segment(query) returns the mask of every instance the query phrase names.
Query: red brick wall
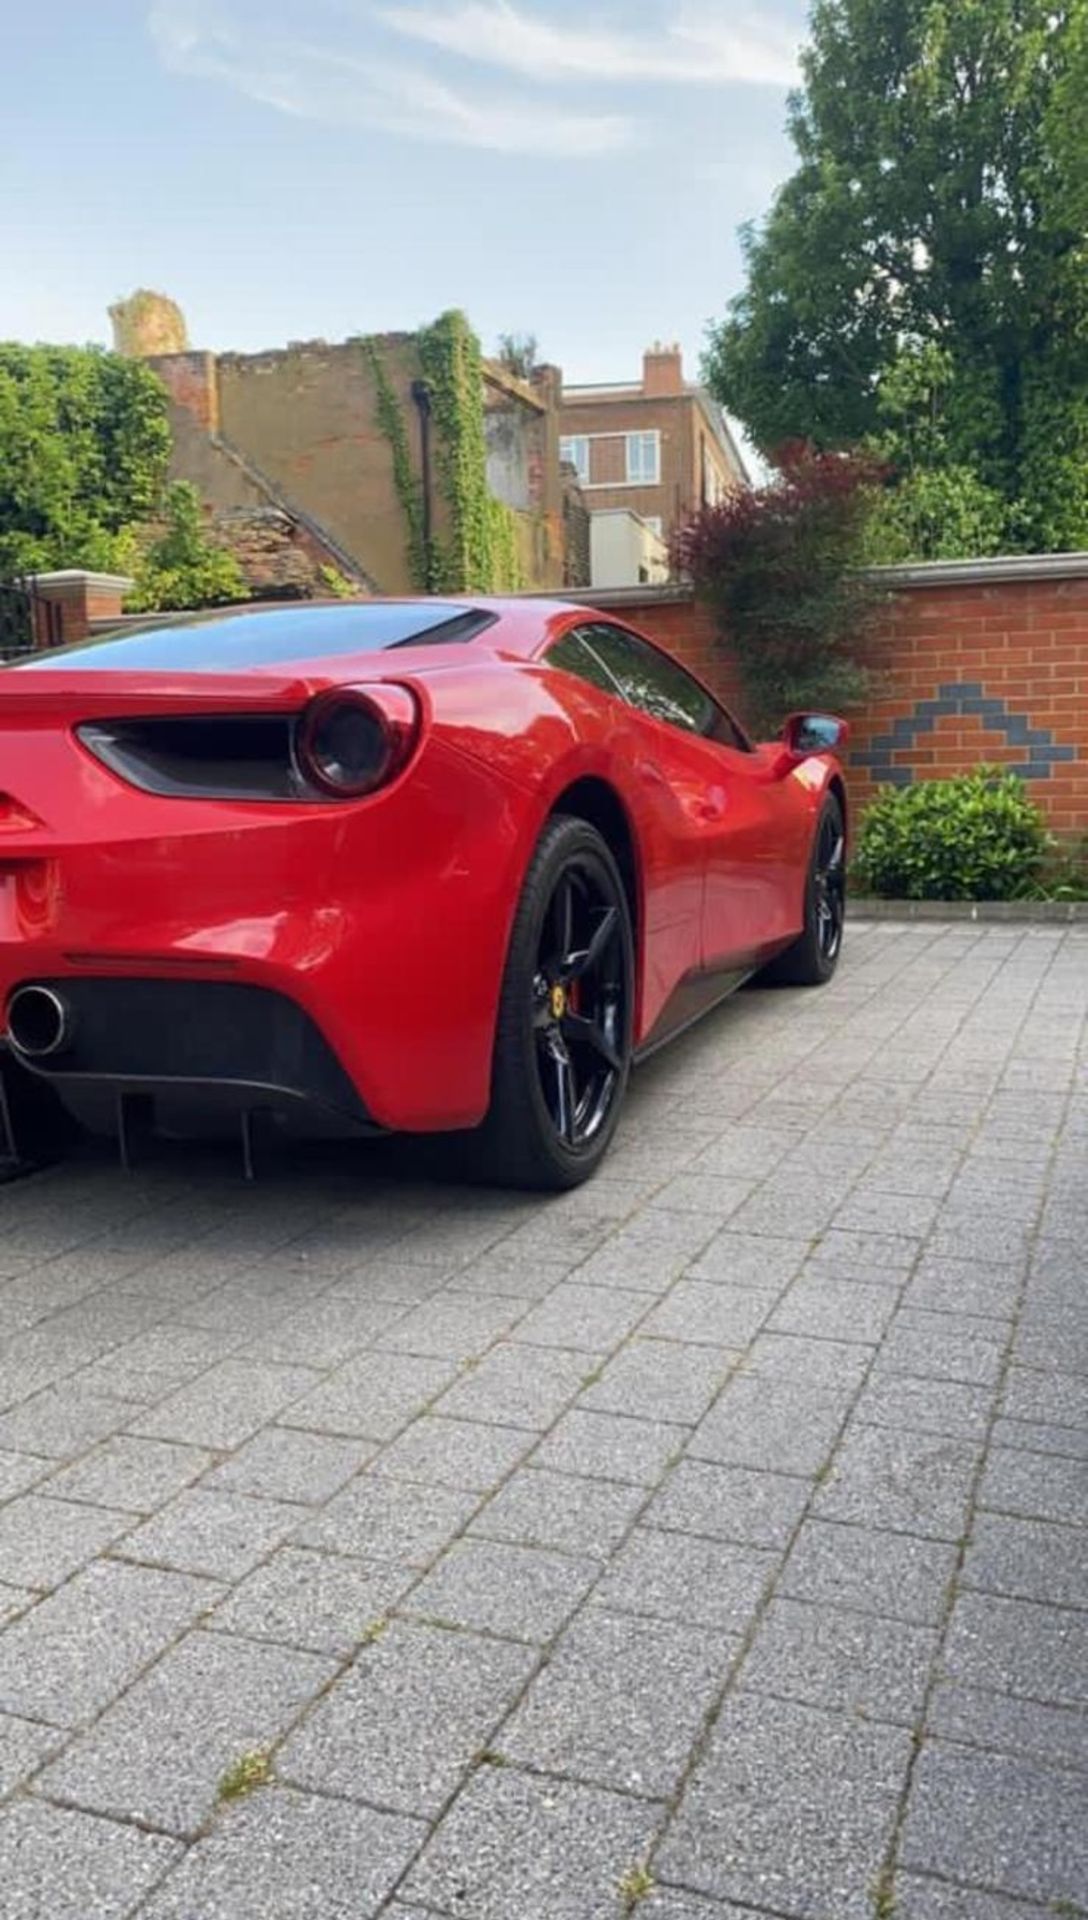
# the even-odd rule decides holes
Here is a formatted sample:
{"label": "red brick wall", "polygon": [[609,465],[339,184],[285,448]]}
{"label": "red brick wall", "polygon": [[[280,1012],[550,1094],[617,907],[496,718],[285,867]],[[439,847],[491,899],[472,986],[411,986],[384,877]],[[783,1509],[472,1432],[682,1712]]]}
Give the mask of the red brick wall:
{"label": "red brick wall", "polygon": [[[852,736],[848,759],[854,805],[863,805],[881,782],[903,783],[961,772],[983,761],[1008,765],[1023,773],[1057,833],[1088,832],[1088,562],[1083,577],[913,585],[897,588],[882,622],[873,662],[881,684],[869,706],[851,714]],[[685,658],[744,717],[735,668],[715,638],[709,615],[691,602],[653,598],[635,605],[628,594],[615,610]]]}

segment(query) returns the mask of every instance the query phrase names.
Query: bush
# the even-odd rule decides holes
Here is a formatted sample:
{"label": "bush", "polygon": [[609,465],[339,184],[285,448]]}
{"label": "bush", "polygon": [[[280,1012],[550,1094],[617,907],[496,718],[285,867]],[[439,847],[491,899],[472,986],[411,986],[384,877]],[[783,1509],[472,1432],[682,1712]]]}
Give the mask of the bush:
{"label": "bush", "polygon": [[162,531],[137,564],[135,589],[126,602],[129,612],[148,612],[191,609],[242,601],[249,597],[246,583],[234,554],[208,537],[198,490],[187,482],[176,482],[167,491]]}
{"label": "bush", "polygon": [[1008,900],[1028,893],[1042,868],[1051,844],[1045,820],[1018,777],[994,768],[980,767],[971,773],[946,780],[923,781],[903,788],[888,788],[869,806],[862,820],[854,858],[854,875],[862,888],[882,897],[916,900]]}
{"label": "bush", "polygon": [[713,608],[721,639],[740,666],[746,715],[755,729],[769,732],[792,710],[837,708],[863,699],[869,681],[862,660],[882,595],[859,567],[881,472],[871,460],[858,456],[820,453],[795,445],[777,455],[779,474],[768,486],[738,490],[716,505],[703,508],[674,538],[672,557],[677,570],[691,578],[698,596]]}

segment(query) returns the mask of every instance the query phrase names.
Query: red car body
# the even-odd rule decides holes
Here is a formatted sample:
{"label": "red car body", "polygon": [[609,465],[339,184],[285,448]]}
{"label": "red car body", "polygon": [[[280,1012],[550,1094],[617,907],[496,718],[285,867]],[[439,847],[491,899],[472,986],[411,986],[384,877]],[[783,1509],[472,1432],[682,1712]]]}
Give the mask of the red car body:
{"label": "red car body", "polygon": [[[204,1059],[197,1046],[189,1076],[183,1046],[149,1041],[162,1028],[202,1031],[200,1004],[217,987],[264,989],[301,1012],[322,1050],[320,1085],[282,1076],[289,1096],[353,1110],[372,1127],[416,1131],[473,1128],[488,1110],[501,980],[520,888],[544,824],[557,811],[575,811],[598,825],[612,845],[629,889],[635,939],[634,1038],[636,1054],[682,1024],[799,935],[815,826],[825,794],[834,789],[846,810],[841,770],[831,754],[753,745],[722,715],[722,739],[685,730],[587,682],[548,656],[573,631],[623,628],[583,607],[529,600],[362,604],[220,615],[33,658],[0,673],[0,1005],[27,983],[48,982],[91,1006],[87,1056],[36,1063],[62,1093],[79,1083],[131,1090],[191,1078],[194,1087],[233,1080],[230,1009]],[[126,765],[107,764],[94,729],[258,714],[290,724],[318,697],[351,686],[408,688],[420,720],[407,763],[366,797],[201,797],[197,791],[145,791]],[[379,651],[352,634],[383,617],[441,624],[432,644],[426,634]],[[280,1083],[246,1063],[238,1085],[266,1088]],[[294,1032],[281,1036],[280,1051],[307,1050]],[[459,620],[482,629],[458,639]]]}

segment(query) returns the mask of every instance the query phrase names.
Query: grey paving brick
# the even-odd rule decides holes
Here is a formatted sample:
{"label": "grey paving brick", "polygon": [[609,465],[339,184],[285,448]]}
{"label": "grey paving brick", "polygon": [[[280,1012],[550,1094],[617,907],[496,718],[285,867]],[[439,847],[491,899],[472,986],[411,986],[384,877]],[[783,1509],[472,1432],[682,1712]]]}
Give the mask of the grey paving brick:
{"label": "grey paving brick", "polygon": [[870,1378],[856,1401],[855,1418],[858,1423],[911,1432],[956,1436],[967,1439],[984,1439],[994,1404],[994,1388],[942,1380],[918,1379],[902,1376],[882,1375]]}
{"label": "grey paving brick", "polygon": [[806,1481],[773,1473],[685,1459],[675,1468],[647,1511],[645,1518],[652,1526],[770,1548],[785,1547],[811,1493]]}
{"label": "grey paving brick", "polygon": [[726,1682],[740,1643],[683,1623],[611,1614],[596,1606],[582,1613],[563,1635],[499,1738],[504,1755],[529,1767],[653,1797],[669,1794],[678,1784],[704,1719]]}
{"label": "grey paving brick", "polygon": [[491,1491],[533,1448],[536,1435],[524,1429],[504,1427],[477,1421],[460,1421],[429,1413],[416,1420],[392,1443],[380,1451],[373,1460],[371,1471],[375,1476],[484,1493]]}
{"label": "grey paving brick", "polygon": [[993,1426],[992,1440],[994,1447],[1007,1447],[1039,1454],[1056,1454],[1079,1460],[1088,1460],[1088,1428],[1042,1425],[999,1418]]}
{"label": "grey paving brick", "polygon": [[644,1331],[648,1336],[710,1346],[742,1347],[747,1345],[772,1312],[776,1296],[772,1293],[692,1279],[679,1281],[667,1296],[652,1312],[644,1324]]}
{"label": "grey paving brick", "polygon": [[33,1395],[0,1416],[0,1449],[62,1459],[77,1453],[125,1425],[131,1419],[132,1407],[122,1400],[90,1389],[75,1379]]}
{"label": "grey paving brick", "polygon": [[1074,1607],[1088,1607],[1088,1542],[1078,1529],[979,1511],[975,1517],[962,1575],[965,1586],[1003,1595]]}
{"label": "grey paving brick", "polygon": [[1014,1335],[1013,1350],[1016,1361],[1025,1366],[1050,1370],[1060,1368],[1088,1375],[1088,1333],[1081,1304],[1071,1305],[1063,1311],[1037,1309],[1029,1298]]}
{"label": "grey paving brick", "polygon": [[530,1465],[516,1472],[476,1516],[469,1533],[607,1559],[630,1528],[645,1497],[643,1489],[553,1472]]}
{"label": "grey paving brick", "polygon": [[99,1358],[82,1376],[89,1390],[110,1398],[142,1404],[156,1402],[173,1393],[223,1358],[223,1336],[175,1322],[146,1330]]}
{"label": "grey paving brick", "polygon": [[912,1725],[922,1704],[938,1638],[934,1630],[821,1603],[813,1604],[775,1598],[761,1622],[741,1673],[741,1686],[874,1719]]}
{"label": "grey paving brick", "polygon": [[754,1341],[744,1360],[744,1371],[766,1376],[803,1381],[807,1386],[829,1386],[844,1391],[859,1388],[873,1359],[871,1350],[864,1345],[826,1339],[804,1337],[765,1330]]}
{"label": "grey paving brick", "polygon": [[855,1280],[837,1281],[816,1268],[807,1270],[790,1288],[777,1307],[768,1324],[771,1331],[828,1339],[841,1339],[849,1342],[875,1344],[880,1341],[896,1307],[895,1289],[886,1285],[871,1285]]}
{"label": "grey paving brick", "polygon": [[906,1288],[903,1298],[905,1306],[935,1312],[955,1312],[1006,1321],[1015,1311],[1022,1281],[1019,1270],[970,1260],[936,1259],[924,1254]]}
{"label": "grey paving brick", "polygon": [[34,1772],[63,1743],[64,1735],[54,1728],[0,1712],[0,1798],[5,1797]]}
{"label": "grey paving brick", "polygon": [[1081,1904],[1088,1881],[1088,1823],[1084,1818],[1084,1782],[1082,1776],[1044,1767],[1035,1761],[934,1742],[926,1744],[918,1760],[902,1840],[902,1860],[905,1868],[1036,1900],[1052,1908],[1057,1900]]}
{"label": "grey paving brick", "polygon": [[42,1775],[43,1790],[66,1802],[182,1835],[196,1833],[215,1805],[221,1776],[243,1755],[267,1747],[336,1673],[335,1662],[309,1653],[198,1631],[178,1643]]}
{"label": "grey paving brick", "polygon": [[944,1674],[965,1685],[989,1687],[1005,1693],[1068,1706],[1088,1706],[1088,1613],[987,1594],[963,1593],[956,1600],[942,1657]]}
{"label": "grey paving brick", "polygon": [[439,1410],[444,1416],[489,1421],[497,1424],[541,1430],[549,1426],[582,1386],[586,1371],[586,1357],[577,1353],[502,1343],[493,1348],[477,1366],[462,1375],[441,1400]]}
{"label": "grey paving brick", "polygon": [[0,1502],[7,1500],[42,1480],[49,1471],[49,1464],[41,1458],[32,1455],[0,1451]]}
{"label": "grey paving brick", "polygon": [[638,1905],[639,1920],[752,1920],[753,1910],[749,1906],[742,1909],[731,1903],[723,1904],[706,1900],[695,1895],[664,1887],[660,1887]]}
{"label": "grey paving brick", "polygon": [[296,1506],[198,1487],[183,1491],[125,1538],[116,1551],[128,1559],[225,1580],[238,1579],[294,1530],[302,1510]]}
{"label": "grey paving brick", "polygon": [[1082,1709],[1054,1706],[987,1689],[966,1687],[951,1681],[938,1684],[929,1704],[927,1723],[929,1732],[947,1740],[1038,1759],[1047,1765],[1063,1765],[1088,1770],[1088,1717]]}
{"label": "grey paving brick", "polygon": [[581,1600],[600,1571],[597,1561],[501,1542],[474,1539],[456,1543],[412,1592],[405,1604],[416,1614],[434,1620],[531,1641],[549,1640]]}
{"label": "grey paving brick", "polygon": [[448,1384],[457,1371],[454,1363],[422,1356],[370,1352],[359,1355],[332,1373],[310,1393],[295,1401],[283,1418],[282,1424],[379,1441],[391,1439],[404,1425],[425,1409]]}
{"label": "grey paving brick", "polygon": [[0,1913],[8,1920],[127,1920],[156,1880],[168,1869],[181,1850],[174,1841],[84,1813],[24,1798],[0,1809]]}
{"label": "grey paving brick", "polygon": [[136,1516],[108,1508],[92,1507],[28,1492],[0,1507],[0,1568],[6,1581],[29,1588],[53,1588],[131,1528]]}
{"label": "grey paving brick", "polygon": [[376,1561],[426,1566],[464,1526],[478,1505],[479,1496],[473,1492],[381,1479],[368,1473],[355,1479],[321,1510],[300,1521],[295,1534],[298,1543]]}
{"label": "grey paving brick", "polygon": [[655,1865],[661,1877],[713,1896],[762,1906],[806,1920],[871,1920],[871,1887],[882,1866],[910,1756],[910,1735],[903,1729],[869,1724],[822,1709],[746,1693],[728,1699]]}
{"label": "grey paving brick", "polygon": [[398,1303],[385,1299],[364,1299],[328,1291],[257,1333],[245,1350],[248,1356],[285,1364],[299,1364],[321,1369],[338,1367],[363,1349],[371,1347],[404,1310]]}
{"label": "grey paving brick", "polygon": [[1053,1370],[1041,1371],[1013,1365],[1006,1376],[1002,1401],[1002,1411],[1009,1419],[1044,1423],[1088,1429],[1088,1377],[1072,1373]]}
{"label": "grey paving brick", "polygon": [[562,1472],[644,1486],[655,1483],[679,1452],[687,1437],[687,1430],[677,1423],[657,1422],[596,1413],[579,1407],[566,1414],[543,1440],[533,1455],[533,1464]]}
{"label": "grey paving brick", "polygon": [[412,1814],[435,1816],[521,1690],[533,1664],[530,1650],[506,1642],[417,1622],[393,1621],[377,1641],[361,1650],[351,1670],[317,1706],[282,1748],[277,1766],[282,1777],[311,1789],[343,1795]]}
{"label": "grey paving brick", "polygon": [[51,1478],[48,1489],[50,1496],[143,1513],[149,1513],[198,1477],[214,1459],[204,1450],[169,1442],[117,1435]]}
{"label": "grey paving brick", "polygon": [[903,1235],[913,1238],[924,1238],[932,1226],[939,1209],[939,1200],[927,1195],[882,1192],[878,1193],[854,1192],[835,1212],[835,1228],[842,1231]]}
{"label": "grey paving brick", "polygon": [[519,1320],[524,1309],[508,1298],[448,1294],[443,1292],[397,1319],[375,1341],[376,1349],[428,1356],[461,1363],[481,1355]]}
{"label": "grey paving brick", "polygon": [[679,1621],[725,1633],[739,1634],[745,1632],[780,1561],[777,1553],[717,1540],[638,1527],[614,1559],[593,1596],[613,1610]]}
{"label": "grey paving brick", "polygon": [[921,1243],[917,1238],[899,1234],[848,1230],[833,1227],[820,1237],[817,1253],[818,1261],[840,1279],[852,1277],[865,1281],[878,1282],[896,1274],[906,1276],[917,1259]]}
{"label": "grey paving brick", "polygon": [[315,1381],[313,1370],[292,1366],[278,1366],[271,1363],[225,1359],[155,1407],[131,1421],[132,1431],[146,1436],[167,1439],[215,1449],[233,1449],[293,1401],[297,1401]]}
{"label": "grey paving brick", "polygon": [[988,1387],[997,1382],[1005,1353],[1006,1335],[1003,1323],[977,1316],[949,1312],[931,1313],[903,1307],[889,1329],[881,1347],[876,1370],[878,1375],[905,1374],[920,1378],[953,1380]]}
{"label": "grey paving brick", "polygon": [[753,1178],[731,1178],[727,1175],[705,1171],[678,1174],[660,1190],[658,1197],[661,1204],[672,1211],[688,1212],[710,1218],[725,1220],[739,1208],[753,1191],[756,1183]]}
{"label": "grey paving brick", "polygon": [[581,1284],[576,1275],[563,1281],[518,1324],[516,1336],[519,1343],[575,1350],[596,1355],[608,1352],[624,1338],[645,1314],[649,1303],[644,1292],[626,1291],[617,1287],[604,1288]]}
{"label": "grey paving brick", "polygon": [[809,1248],[809,1240],[804,1237],[762,1236],[727,1230],[717,1234],[692,1263],[690,1270],[693,1277],[719,1284],[778,1294],[792,1280],[801,1267]]}
{"label": "grey paving brick", "polygon": [[294,1503],[317,1504],[334,1494],[374,1455],[373,1444],[294,1429],[271,1426],[257,1433],[203,1482],[206,1488]]}
{"label": "grey paving brick", "polygon": [[915,1533],[928,1538],[958,1540],[963,1532],[978,1454],[975,1444],[964,1439],[854,1425],[848,1430],[834,1459],[828,1480],[817,1490],[813,1507],[816,1516],[875,1528]]}
{"label": "grey paving brick", "polygon": [[652,1805],[599,1789],[530,1777],[508,1768],[482,1768],[459,1798],[404,1883],[405,1895],[443,1913],[463,1912],[478,1920],[616,1920],[619,1882],[644,1856],[659,1815]]}
{"label": "grey paving brick", "polygon": [[683,1347],[661,1340],[634,1339],[618,1352],[580,1398],[579,1406],[585,1410],[625,1414],[632,1417],[690,1425],[698,1422],[741,1357],[737,1351],[726,1348]]}
{"label": "grey paving brick", "polygon": [[803,1522],[781,1575],[780,1590],[784,1595],[814,1603],[844,1607],[924,1626],[938,1626],[946,1613],[950,1585],[957,1562],[957,1549],[952,1543],[812,1519]]}
{"label": "grey paving brick", "polygon": [[849,1403],[850,1391],[830,1386],[809,1386],[794,1380],[743,1373],[733,1378],[691,1438],[689,1456],[706,1460],[769,1469],[802,1476],[819,1473],[836,1439]]}
{"label": "grey paving brick", "polygon": [[1088,1526],[1088,1476],[1079,1460],[1053,1457],[1044,1459],[1019,1451],[994,1447],[988,1456],[979,1493],[980,1505],[1002,1512],[1081,1526]]}
{"label": "grey paving brick", "polygon": [[215,1629],[343,1657],[351,1653],[372,1626],[407,1589],[416,1576],[412,1568],[377,1563],[367,1564],[327,1553],[284,1547],[242,1579],[211,1615],[208,1624]]}
{"label": "grey paving brick", "polygon": [[957,1888],[945,1882],[912,1874],[898,1874],[895,1881],[895,1913],[898,1920],[1042,1920],[1039,1907],[970,1889]]}
{"label": "grey paving brick", "polygon": [[258,1911],[264,1920],[366,1920],[375,1914],[427,1834],[420,1823],[370,1808],[348,1805],[278,1788],[259,1792],[237,1806],[193,1848],[141,1912],[150,1920],[232,1920]]}
{"label": "grey paving brick", "polygon": [[102,1709],[154,1657],[162,1651],[216,1601],[221,1590],[213,1583],[167,1572],[103,1561],[94,1563],[15,1622],[0,1637],[0,1709],[62,1726],[76,1726]]}

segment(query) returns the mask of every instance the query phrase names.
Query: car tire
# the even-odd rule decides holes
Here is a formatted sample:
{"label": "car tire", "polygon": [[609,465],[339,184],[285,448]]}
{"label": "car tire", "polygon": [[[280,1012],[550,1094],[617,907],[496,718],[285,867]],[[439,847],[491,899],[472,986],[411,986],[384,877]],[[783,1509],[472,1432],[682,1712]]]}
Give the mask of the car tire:
{"label": "car tire", "polygon": [[818,986],[826,984],[835,972],[841,951],[845,913],[845,833],[843,808],[835,794],[829,794],[825,799],[817,822],[806,880],[803,930],[799,938],[764,969],[760,977],[762,983],[779,985]]}
{"label": "car tire", "polygon": [[591,825],[572,816],[556,815],[548,822],[534,851],[515,913],[500,996],[493,1061],[491,1106],[485,1124],[470,1138],[471,1173],[492,1183],[536,1190],[566,1190],[592,1176],[607,1152],[619,1118],[631,1065],[634,985],[634,947],[630,910],[623,881],[609,846]]}

